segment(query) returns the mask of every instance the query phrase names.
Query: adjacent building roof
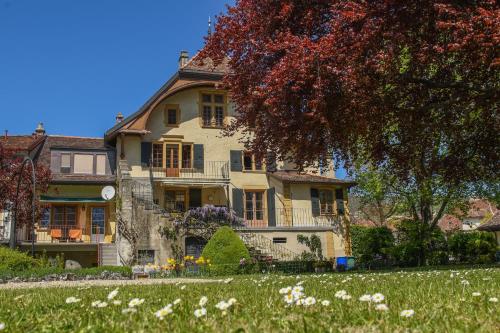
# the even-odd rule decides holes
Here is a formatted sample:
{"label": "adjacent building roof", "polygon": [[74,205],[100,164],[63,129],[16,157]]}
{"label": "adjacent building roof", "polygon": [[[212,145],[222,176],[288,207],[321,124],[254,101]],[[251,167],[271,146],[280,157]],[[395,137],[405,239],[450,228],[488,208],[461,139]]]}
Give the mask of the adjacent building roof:
{"label": "adjacent building roof", "polygon": [[304,173],[300,173],[296,171],[287,171],[282,170],[269,173],[271,177],[273,177],[283,182],[290,183],[313,183],[318,184],[337,185],[352,186],[356,185],[356,182],[349,180],[345,180],[327,177],[322,176],[318,175]]}
{"label": "adjacent building roof", "polygon": [[477,229],[477,230],[486,231],[500,231],[500,212],[497,212],[490,220],[485,223],[481,224]]}
{"label": "adjacent building roof", "polygon": [[35,159],[39,149],[41,145],[47,137],[44,135],[38,135],[34,134],[32,135],[5,135],[0,138],[0,143],[4,148],[25,156],[29,155],[33,159]]}
{"label": "adjacent building roof", "polygon": [[451,232],[459,230],[463,229],[462,228],[462,221],[458,218],[455,216],[449,214],[445,214],[438,222],[438,227],[444,232]]}

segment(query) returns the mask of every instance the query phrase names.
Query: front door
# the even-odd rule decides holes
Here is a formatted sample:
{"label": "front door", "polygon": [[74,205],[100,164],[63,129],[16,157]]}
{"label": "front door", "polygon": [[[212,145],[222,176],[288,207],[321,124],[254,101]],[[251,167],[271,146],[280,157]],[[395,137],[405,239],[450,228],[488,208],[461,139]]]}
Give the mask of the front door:
{"label": "front door", "polygon": [[179,146],[177,145],[166,145],[166,177],[179,177]]}
{"label": "front door", "polygon": [[91,220],[92,230],[91,241],[94,243],[99,243],[104,242],[105,228],[105,207],[93,207],[91,213]]}

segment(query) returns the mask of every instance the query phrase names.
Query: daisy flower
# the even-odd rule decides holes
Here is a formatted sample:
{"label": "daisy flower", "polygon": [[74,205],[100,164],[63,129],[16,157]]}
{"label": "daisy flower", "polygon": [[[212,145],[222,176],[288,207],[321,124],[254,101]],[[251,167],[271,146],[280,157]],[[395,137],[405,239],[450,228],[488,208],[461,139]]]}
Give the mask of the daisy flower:
{"label": "daisy flower", "polygon": [[80,301],[81,300],[77,298],[72,296],[73,297],[69,297],[65,299],[67,300],[65,301],[67,304],[76,303]]}
{"label": "daisy flower", "polygon": [[136,306],[140,305],[144,303],[144,299],[135,298],[131,300],[128,305],[131,309],[132,308]]}
{"label": "daisy flower", "polygon": [[330,301],[328,300],[325,300],[321,301],[321,304],[324,306],[329,306],[330,305]]}
{"label": "daisy flower", "polygon": [[159,310],[155,312],[155,315],[159,320],[163,320],[165,316],[172,313],[173,312],[172,308],[172,304],[168,304],[168,305]]}
{"label": "daisy flower", "polygon": [[97,305],[98,308],[102,308],[107,307],[108,304],[105,302],[101,302],[98,304]]}
{"label": "daisy flower", "polygon": [[135,313],[137,312],[137,309],[133,308],[124,308],[126,309],[122,309],[122,314]]}
{"label": "daisy flower", "polygon": [[199,318],[203,316],[206,316],[207,312],[205,308],[199,308],[201,309],[196,309],[194,312],[194,316],[197,318]]}
{"label": "daisy flower", "polygon": [[122,302],[119,300],[115,300],[111,303],[113,303],[113,305],[121,305]]}
{"label": "daisy flower", "polygon": [[388,311],[389,309],[387,305],[382,303],[383,304],[378,304],[375,306],[375,310],[380,311]]}
{"label": "daisy flower", "polygon": [[208,302],[208,298],[206,296],[202,296],[200,299],[199,304],[199,306],[203,308],[207,303]]}
{"label": "daisy flower", "polygon": [[113,298],[117,296],[118,292],[118,288],[115,289],[108,294],[107,298],[108,300],[112,300]]}
{"label": "daisy flower", "polygon": [[177,299],[173,301],[173,305],[176,305],[180,303],[181,301],[180,297],[179,299],[178,297]]}
{"label": "daisy flower", "polygon": [[346,294],[347,295],[344,295],[340,298],[343,300],[350,300],[352,297],[350,295]]}
{"label": "daisy flower", "polygon": [[91,304],[92,307],[96,307],[102,302],[99,300],[95,301],[94,300]]}
{"label": "daisy flower", "polygon": [[405,317],[407,318],[411,317],[415,314],[414,310],[410,309],[406,310],[401,311],[400,315],[401,317]]}
{"label": "daisy flower", "polygon": [[344,290],[339,290],[341,291],[337,291],[335,294],[336,299],[337,298],[341,298],[345,295],[347,295],[347,292]]}
{"label": "daisy flower", "polygon": [[310,306],[316,304],[316,299],[313,297],[309,296],[304,299],[304,305],[306,306]]}
{"label": "daisy flower", "polygon": [[0,330],[4,330],[6,326],[5,323],[1,322],[0,323]]}
{"label": "daisy flower", "polygon": [[481,293],[479,292],[474,292],[473,291],[472,296],[477,297],[481,296]]}
{"label": "daisy flower", "polygon": [[284,296],[284,301],[288,304],[292,304],[294,302],[294,298],[292,294],[288,294]]}
{"label": "daisy flower", "polygon": [[490,299],[489,297],[489,302],[494,302],[494,303],[498,302],[498,298],[496,297],[491,297]]}
{"label": "daisy flower", "polygon": [[376,293],[371,296],[371,301],[376,302],[374,303],[378,303],[382,302],[385,298],[386,297],[382,294],[380,293]]}
{"label": "daisy flower", "polygon": [[228,303],[230,306],[236,303],[238,301],[234,298],[230,298],[228,301]]}
{"label": "daisy flower", "polygon": [[359,299],[359,301],[366,302],[370,302],[371,300],[371,295],[367,294],[362,295]]}
{"label": "daisy flower", "polygon": [[230,306],[230,304],[224,301],[221,301],[215,305],[215,307],[222,311],[223,311],[227,310]]}
{"label": "daisy flower", "polygon": [[282,287],[279,291],[279,293],[284,295],[289,293],[293,290],[292,289],[289,285],[289,287],[283,288]]}

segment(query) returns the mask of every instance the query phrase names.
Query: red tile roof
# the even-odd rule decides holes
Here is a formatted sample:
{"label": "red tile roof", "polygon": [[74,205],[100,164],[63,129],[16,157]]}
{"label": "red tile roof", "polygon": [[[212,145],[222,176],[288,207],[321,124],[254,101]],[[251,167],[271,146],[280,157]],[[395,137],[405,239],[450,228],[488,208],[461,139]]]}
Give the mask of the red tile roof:
{"label": "red tile roof", "polygon": [[477,230],[486,231],[500,231],[500,212],[497,212],[490,220],[485,223],[481,224],[477,229]]}

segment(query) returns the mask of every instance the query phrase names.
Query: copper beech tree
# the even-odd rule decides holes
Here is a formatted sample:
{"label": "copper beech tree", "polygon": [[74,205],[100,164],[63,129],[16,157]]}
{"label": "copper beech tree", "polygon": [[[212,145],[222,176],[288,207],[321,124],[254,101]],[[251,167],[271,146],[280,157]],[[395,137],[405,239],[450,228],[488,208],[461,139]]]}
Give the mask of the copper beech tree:
{"label": "copper beech tree", "polygon": [[331,0],[239,0],[219,17],[202,53],[217,63],[227,59],[230,69],[224,81],[236,105],[237,118],[225,133],[229,135],[237,131],[252,132],[244,141],[250,148],[263,155],[269,150],[276,152],[279,157],[292,159],[302,166],[333,156],[350,168],[355,161],[363,160],[372,165],[385,168],[395,175],[407,200],[413,218],[422,224],[422,238],[426,237],[426,230],[435,225],[449,205],[470,190],[474,184],[499,184],[500,123],[498,110],[500,77],[499,65],[500,9],[495,0],[425,1],[387,0],[360,1]]}
{"label": "copper beech tree", "polygon": [[[25,224],[31,225],[32,221],[32,173],[31,169],[27,164],[21,174],[23,158],[16,155],[14,150],[6,149],[0,142],[0,211],[7,210],[12,210],[17,205],[18,209],[17,216],[17,228]],[[48,189],[51,176],[50,170],[44,166],[35,164],[35,169],[36,183],[35,187],[37,195],[41,193],[45,193]],[[39,220],[43,212],[43,208],[38,199],[36,197],[35,220]],[[19,194],[16,201],[16,196],[18,181],[21,176],[21,181],[19,189]]]}

